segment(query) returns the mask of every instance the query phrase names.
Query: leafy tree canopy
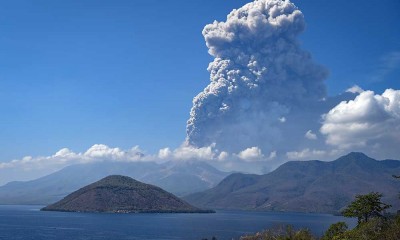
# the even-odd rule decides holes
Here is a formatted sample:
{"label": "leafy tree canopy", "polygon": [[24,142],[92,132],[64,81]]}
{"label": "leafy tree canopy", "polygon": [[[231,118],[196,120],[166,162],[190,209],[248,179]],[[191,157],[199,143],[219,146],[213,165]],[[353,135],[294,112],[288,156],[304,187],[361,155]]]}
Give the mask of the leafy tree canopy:
{"label": "leafy tree canopy", "polygon": [[377,192],[372,192],[365,195],[356,195],[356,199],[341,213],[346,217],[358,217],[358,223],[367,222],[370,218],[375,217],[382,217],[385,210],[391,207],[390,205],[381,202],[382,194]]}

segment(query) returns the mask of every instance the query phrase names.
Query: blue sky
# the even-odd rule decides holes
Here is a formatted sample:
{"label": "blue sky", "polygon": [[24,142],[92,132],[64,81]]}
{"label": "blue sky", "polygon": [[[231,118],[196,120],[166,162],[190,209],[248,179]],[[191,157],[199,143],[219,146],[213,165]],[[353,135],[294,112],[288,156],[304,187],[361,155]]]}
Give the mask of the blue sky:
{"label": "blue sky", "polygon": [[[213,58],[209,55],[201,32],[204,26],[214,20],[223,21],[231,10],[244,5],[247,1],[201,0],[195,1],[158,1],[152,0],[90,1],[86,0],[54,1],[23,1],[17,0],[0,2],[0,160],[6,162],[26,156],[50,155],[62,148],[67,147],[77,152],[84,151],[94,144],[99,143],[126,148],[137,145],[149,152],[154,152],[163,147],[177,148],[184,140],[186,135],[185,128],[193,99],[209,82],[209,74],[206,69]],[[325,66],[331,72],[326,82],[329,96],[337,95],[355,84],[380,94],[387,88],[400,89],[400,27],[400,2],[396,0],[346,1],[293,1],[304,14],[307,26],[300,38],[304,48],[311,53],[315,61]]]}

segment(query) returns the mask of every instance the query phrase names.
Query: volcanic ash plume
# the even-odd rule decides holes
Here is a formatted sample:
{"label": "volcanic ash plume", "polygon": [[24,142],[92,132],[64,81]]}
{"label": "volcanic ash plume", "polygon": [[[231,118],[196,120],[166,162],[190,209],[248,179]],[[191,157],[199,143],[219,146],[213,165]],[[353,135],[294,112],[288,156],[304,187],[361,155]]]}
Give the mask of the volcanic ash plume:
{"label": "volcanic ash plume", "polygon": [[325,87],[324,80],[327,74],[326,70],[313,62],[309,53],[301,49],[297,37],[304,30],[305,24],[303,15],[291,1],[271,0],[258,0],[231,12],[224,23],[215,21],[204,28],[203,33],[209,52],[215,59],[209,65],[208,69],[211,81],[207,87],[193,99],[193,105],[187,125],[187,143],[194,146],[203,147],[215,143],[220,150],[238,151],[251,147],[258,146],[262,148],[264,152],[273,150],[274,145],[282,138],[281,128],[290,113],[300,106],[317,101],[325,97]]}

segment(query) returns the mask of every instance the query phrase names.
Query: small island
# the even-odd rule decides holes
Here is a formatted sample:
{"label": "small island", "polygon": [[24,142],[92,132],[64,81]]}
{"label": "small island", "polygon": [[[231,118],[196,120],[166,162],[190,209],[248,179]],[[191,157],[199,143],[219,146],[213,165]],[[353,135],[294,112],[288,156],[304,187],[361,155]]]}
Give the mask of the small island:
{"label": "small island", "polygon": [[63,199],[53,204],[46,206],[40,210],[45,211],[82,212],[96,212],[119,213],[213,213],[213,210],[206,210],[200,209],[189,204],[172,194],[158,187],[140,182],[129,177],[117,175],[111,175],[84,187],[70,194]]}

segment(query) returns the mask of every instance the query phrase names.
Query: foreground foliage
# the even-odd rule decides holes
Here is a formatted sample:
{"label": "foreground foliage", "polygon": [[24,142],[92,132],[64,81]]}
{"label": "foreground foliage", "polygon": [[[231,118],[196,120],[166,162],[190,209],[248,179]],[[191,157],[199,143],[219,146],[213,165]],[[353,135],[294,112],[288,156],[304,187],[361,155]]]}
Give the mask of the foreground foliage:
{"label": "foreground foliage", "polygon": [[345,217],[355,217],[359,220],[357,226],[353,229],[349,230],[347,224],[344,222],[339,222],[331,225],[321,238],[318,238],[312,235],[310,231],[307,229],[294,230],[293,227],[289,226],[284,229],[267,230],[251,236],[245,236],[240,239],[243,240],[314,240],[318,239],[323,240],[400,240],[400,214],[393,216],[389,216],[385,215],[385,210],[391,206],[381,202],[382,194],[374,192],[364,195],[357,195],[355,200],[342,212]]}
{"label": "foreground foliage", "polygon": [[323,237],[322,236],[322,240],[329,240],[333,239],[337,236],[341,236],[347,231],[348,227],[348,225],[344,222],[337,222],[339,223],[332,224],[329,228],[325,233]]}
{"label": "foreground foliage", "polygon": [[244,236],[239,239],[243,240],[314,240],[318,239],[311,234],[310,230],[306,229],[295,230],[292,226],[291,227],[290,225],[285,228],[281,228],[268,230],[261,232],[251,236]]}
{"label": "foreground foliage", "polygon": [[368,222],[364,222],[358,225],[354,229],[348,230],[347,225],[343,222],[332,224],[321,239],[312,235],[308,229],[295,230],[289,226],[285,229],[272,229],[257,233],[254,235],[241,237],[241,240],[319,240],[317,239],[324,240],[400,240],[400,215],[390,219],[374,218],[370,219]]}
{"label": "foreground foliage", "polygon": [[363,222],[353,229],[342,232],[343,231],[338,231],[334,234],[330,235],[327,230],[322,240],[396,240],[400,239],[400,216],[398,216],[393,219],[374,218],[367,222]]}

